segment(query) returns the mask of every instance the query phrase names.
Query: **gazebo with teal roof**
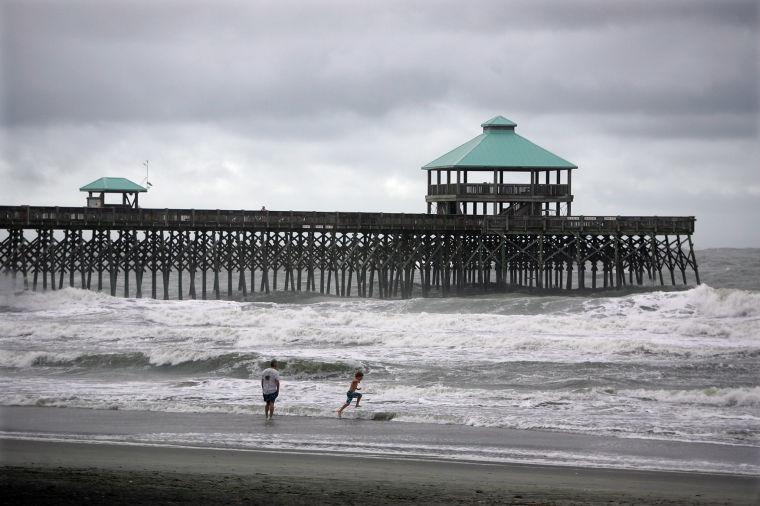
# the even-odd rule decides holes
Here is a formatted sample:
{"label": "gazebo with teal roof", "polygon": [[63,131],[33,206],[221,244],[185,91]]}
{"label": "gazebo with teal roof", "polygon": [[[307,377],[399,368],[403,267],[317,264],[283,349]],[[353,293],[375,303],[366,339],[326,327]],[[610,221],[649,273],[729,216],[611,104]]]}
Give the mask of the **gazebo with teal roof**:
{"label": "gazebo with teal roof", "polygon": [[[138,208],[138,197],[139,193],[147,192],[147,189],[125,178],[117,177],[102,177],[80,188],[80,191],[88,192],[87,203],[87,207],[91,208],[114,207],[119,207]],[[113,193],[122,194],[122,204],[105,204],[104,197],[106,193]]]}
{"label": "gazebo with teal roof", "polygon": [[[422,167],[427,173],[428,191],[426,197],[428,215],[432,213],[436,203],[436,214],[448,214],[565,215],[570,215],[573,196],[571,190],[571,173],[577,166],[526,139],[515,132],[516,124],[502,116],[497,116],[481,124],[483,133]],[[520,178],[519,174],[529,174],[529,182],[505,182],[505,178]],[[550,183],[553,174],[555,182]]]}

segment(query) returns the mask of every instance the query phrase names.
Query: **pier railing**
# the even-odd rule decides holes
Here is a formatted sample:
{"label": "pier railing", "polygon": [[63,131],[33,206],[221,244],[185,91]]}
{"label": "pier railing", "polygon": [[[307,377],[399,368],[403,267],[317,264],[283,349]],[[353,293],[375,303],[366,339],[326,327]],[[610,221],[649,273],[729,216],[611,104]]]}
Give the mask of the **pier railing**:
{"label": "pier railing", "polygon": [[628,216],[519,216],[515,217],[505,216],[488,216],[486,220],[485,227],[488,232],[495,233],[557,233],[612,234],[620,233],[625,234],[693,234],[695,217]]}
{"label": "pier railing", "polygon": [[534,197],[546,197],[565,198],[570,196],[570,187],[566,184],[504,184],[482,183],[445,183],[443,184],[433,184],[428,186],[428,196],[455,195],[465,197],[504,196],[523,197],[521,198]]}
{"label": "pier railing", "polygon": [[629,216],[505,216],[447,215],[392,213],[214,210],[180,209],[152,209],[64,207],[0,206],[0,228],[54,229],[165,230],[300,230],[356,232],[409,231],[419,232],[458,231],[478,233],[485,233],[602,234],[693,234],[695,217]]}

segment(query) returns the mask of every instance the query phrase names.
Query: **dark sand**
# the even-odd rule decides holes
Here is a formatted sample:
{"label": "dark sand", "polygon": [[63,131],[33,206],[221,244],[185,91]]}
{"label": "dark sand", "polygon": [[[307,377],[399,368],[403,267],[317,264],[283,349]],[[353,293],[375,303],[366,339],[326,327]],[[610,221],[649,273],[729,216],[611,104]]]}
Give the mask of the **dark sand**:
{"label": "dark sand", "polygon": [[698,503],[758,504],[760,483],[757,478],[731,476],[587,469],[563,467],[425,461],[301,453],[58,442],[0,439],[3,468],[0,489],[5,504],[73,504],[78,503],[142,504],[163,502],[210,503],[339,504],[470,503],[597,503],[666,504]]}
{"label": "dark sand", "polygon": [[[406,439],[449,444],[455,438],[473,447],[501,444],[579,448],[595,443],[594,451],[610,451],[624,455],[677,455],[703,459],[708,451],[723,461],[739,464],[756,460],[756,448],[732,450],[721,446],[623,440],[523,431],[486,430],[446,426],[283,417],[270,424],[242,415],[117,412],[45,408],[4,408],[0,408],[0,425],[4,433],[0,441],[0,496],[4,504],[140,504],[173,503],[217,504],[222,503],[319,504],[474,504],[478,503],[555,504],[760,504],[760,480],[757,476],[586,468],[582,467],[471,462],[453,460],[319,452],[176,446],[169,444],[173,434],[223,432],[267,432],[277,439],[311,432],[325,439],[331,432],[351,439],[386,441]],[[115,443],[113,435],[143,434],[150,429],[169,438],[157,445]],[[108,437],[108,442],[81,442]],[[70,437],[79,441],[60,441]]]}
{"label": "dark sand", "polygon": [[757,504],[759,480],[749,477],[586,469],[557,467],[386,459],[382,458],[214,449],[53,442],[6,439],[0,441],[3,465],[1,489],[4,503],[70,504],[86,502],[128,503],[183,502],[208,503],[256,503],[270,500],[276,504],[393,504],[417,502],[426,503],[644,503],[653,504],[708,503]]}

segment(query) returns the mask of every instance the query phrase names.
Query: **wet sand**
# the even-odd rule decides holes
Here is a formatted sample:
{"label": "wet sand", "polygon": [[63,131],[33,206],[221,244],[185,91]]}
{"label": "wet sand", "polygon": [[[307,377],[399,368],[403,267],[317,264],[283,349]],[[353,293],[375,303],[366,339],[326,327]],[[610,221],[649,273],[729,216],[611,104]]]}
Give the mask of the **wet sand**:
{"label": "wet sand", "polygon": [[132,503],[181,502],[192,503],[254,503],[268,501],[278,504],[394,504],[418,502],[425,503],[638,503],[659,504],[706,503],[754,504],[758,498],[758,479],[750,477],[589,469],[563,467],[470,463],[328,455],[312,453],[57,442],[7,439],[0,441],[3,464],[1,490],[5,503],[70,504],[86,502]]}
{"label": "wet sand", "polygon": [[[455,456],[451,457],[389,454],[387,444],[395,441],[399,451],[413,442],[424,447],[450,448],[455,439],[471,449],[496,449],[498,444],[522,451],[537,446],[620,455],[621,459],[670,456],[685,459],[713,458],[735,468],[757,461],[757,448],[620,439],[553,433],[418,424],[283,417],[270,424],[250,415],[97,411],[73,409],[2,407],[0,411],[0,496],[5,504],[140,504],[173,503],[216,504],[222,503],[321,504],[478,504],[482,503],[533,504],[758,504],[760,500],[760,477],[746,474],[648,471],[614,468],[478,462]],[[384,446],[384,453],[319,450],[313,441],[299,439],[306,449],[277,450],[263,445],[268,441],[277,444],[312,434],[319,441],[345,441],[347,450],[359,444]],[[218,443],[193,446],[178,442],[182,436],[192,434],[216,435]],[[255,434],[265,435],[260,447],[228,445],[230,438],[245,438]],[[154,444],[128,438],[152,434]]]}

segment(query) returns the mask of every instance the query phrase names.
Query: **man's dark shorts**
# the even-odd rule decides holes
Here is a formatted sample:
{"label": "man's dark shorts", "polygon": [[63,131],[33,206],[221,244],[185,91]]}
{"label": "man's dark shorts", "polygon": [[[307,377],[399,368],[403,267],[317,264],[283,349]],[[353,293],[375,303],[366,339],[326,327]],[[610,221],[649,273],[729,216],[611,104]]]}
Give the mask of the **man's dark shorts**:
{"label": "man's dark shorts", "polygon": [[267,394],[263,394],[263,398],[266,403],[273,402],[275,401],[278,395],[278,391],[273,393]]}

